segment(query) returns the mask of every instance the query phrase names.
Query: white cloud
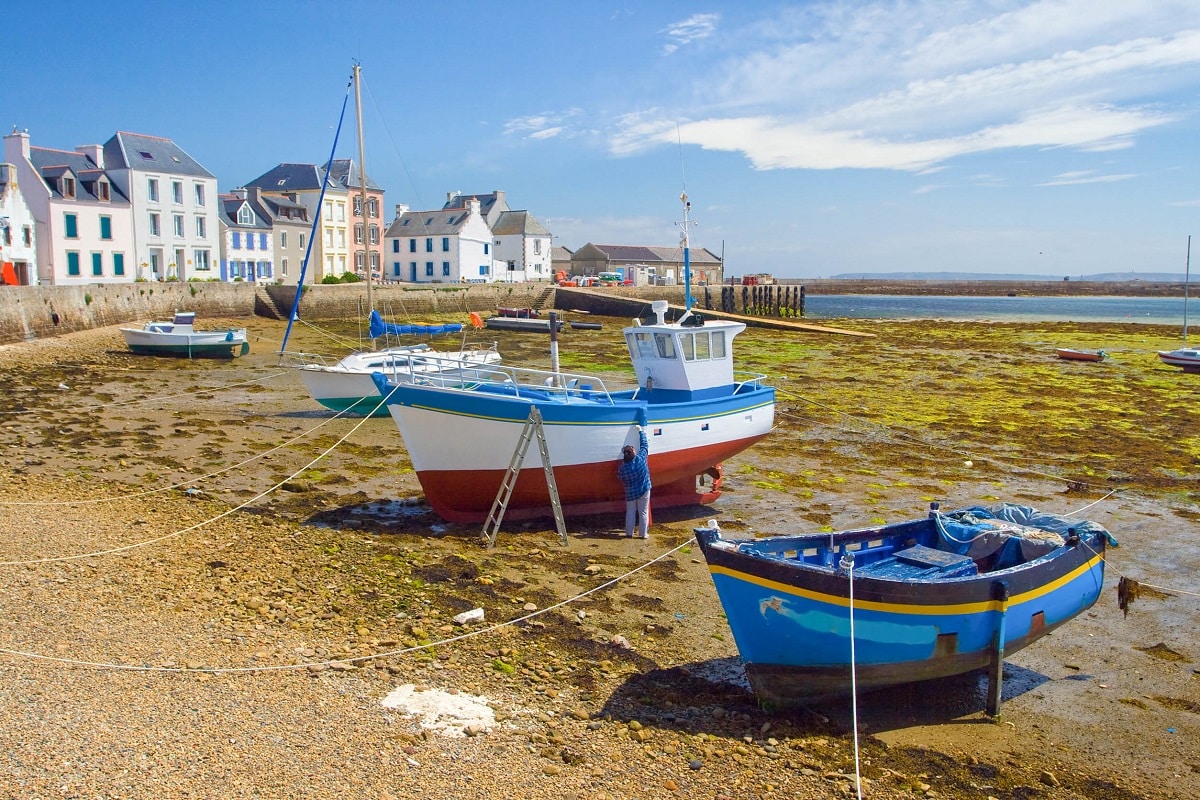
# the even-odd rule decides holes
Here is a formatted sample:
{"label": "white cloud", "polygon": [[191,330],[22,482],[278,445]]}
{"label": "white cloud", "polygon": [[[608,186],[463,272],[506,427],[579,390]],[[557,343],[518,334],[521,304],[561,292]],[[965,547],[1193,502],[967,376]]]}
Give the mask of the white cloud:
{"label": "white cloud", "polygon": [[711,37],[715,31],[719,20],[719,15],[712,13],[703,13],[694,15],[684,20],[672,24],[664,32],[669,41],[663,48],[663,52],[668,55],[693,42]]}
{"label": "white cloud", "polygon": [[[712,98],[706,108],[688,108],[688,122],[675,122],[685,115],[663,107],[622,116],[609,138],[609,151],[620,156],[680,140],[707,149],[742,153],[759,170],[856,168],[929,171],[956,157],[1014,148],[1072,148],[1093,153],[1131,148],[1140,133],[1181,119],[1182,112],[1161,102],[1165,91],[1193,85],[1200,68],[1200,4],[1178,0],[1045,0],[1041,2],[998,0],[986,6],[919,2],[880,2],[850,7],[838,3],[798,8],[772,20],[759,20],[721,38],[736,41],[737,53],[712,61],[711,73],[698,77],[694,96]],[[681,44],[706,33],[702,14],[671,27]]]}
{"label": "white cloud", "polygon": [[1118,182],[1132,179],[1138,176],[1133,174],[1121,174],[1099,175],[1094,174],[1090,171],[1064,173],[1038,185],[1046,187]]}
{"label": "white cloud", "polygon": [[539,140],[552,138],[570,133],[569,122],[581,114],[581,110],[577,108],[571,108],[558,112],[548,112],[511,119],[505,122],[502,130],[505,135],[519,136],[530,139]]}

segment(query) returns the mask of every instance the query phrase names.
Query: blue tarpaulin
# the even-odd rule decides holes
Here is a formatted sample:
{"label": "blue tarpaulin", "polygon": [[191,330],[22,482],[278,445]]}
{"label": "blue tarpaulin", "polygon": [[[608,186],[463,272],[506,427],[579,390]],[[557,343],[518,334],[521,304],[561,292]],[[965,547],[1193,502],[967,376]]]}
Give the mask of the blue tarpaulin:
{"label": "blue tarpaulin", "polygon": [[462,332],[464,326],[460,323],[450,323],[438,325],[406,324],[385,323],[378,311],[372,310],[369,317],[369,335],[372,339],[387,335],[411,335],[415,334],[432,335]]}

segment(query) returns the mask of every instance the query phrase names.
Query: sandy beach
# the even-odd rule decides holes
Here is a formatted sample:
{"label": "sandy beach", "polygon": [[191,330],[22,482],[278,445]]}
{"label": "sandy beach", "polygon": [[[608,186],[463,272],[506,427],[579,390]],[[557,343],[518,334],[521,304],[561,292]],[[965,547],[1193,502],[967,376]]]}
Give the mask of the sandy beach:
{"label": "sandy beach", "polygon": [[[860,771],[863,797],[1104,798],[1171,800],[1200,797],[1200,596],[1200,446],[1194,426],[1200,379],[1160,365],[1152,352],[1174,346],[1177,333],[1148,326],[1093,324],[853,323],[877,339],[752,330],[738,339],[739,368],[768,373],[778,390],[777,429],[762,443],[725,464],[725,494],[713,505],[658,514],[647,543],[622,539],[619,518],[570,521],[568,546],[559,543],[551,521],[507,525],[489,550],[475,527],[446,524],[428,510],[392,420],[338,417],[313,403],[294,371],[278,366],[284,322],[240,319],[251,331],[251,354],[233,361],[172,360],[130,355],[115,327],[1,347],[0,625],[0,796],[18,798],[508,797],[543,798],[845,798]],[[1109,555],[1105,592],[1095,608],[1007,661],[1001,718],[983,715],[986,678],[974,675],[859,698],[857,750],[849,702],[783,715],[760,711],[739,672],[734,645],[691,529],[714,517],[728,533],[748,536],[893,521],[922,515],[933,499],[948,508],[1010,500],[1098,521],[1121,541]],[[627,359],[615,344],[621,320],[603,319],[604,330],[570,332],[562,343],[564,367],[619,370]],[[507,361],[546,360],[542,337],[491,333]],[[1061,363],[1054,347],[1102,348],[1112,356],[1103,364]],[[1117,607],[1116,582],[1125,575],[1143,587],[1127,616]],[[326,339],[302,326],[295,347],[319,351]],[[461,626],[452,618],[477,607],[485,619]]]}

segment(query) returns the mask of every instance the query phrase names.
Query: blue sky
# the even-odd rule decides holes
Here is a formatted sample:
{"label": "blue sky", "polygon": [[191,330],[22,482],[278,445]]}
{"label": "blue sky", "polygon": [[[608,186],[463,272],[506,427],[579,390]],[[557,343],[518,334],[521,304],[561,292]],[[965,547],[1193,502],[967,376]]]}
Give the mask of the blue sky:
{"label": "blue sky", "polygon": [[[367,173],[386,190],[386,204],[439,209],[447,192],[506,191],[510,207],[533,212],[562,243],[677,245],[683,188],[693,202],[693,244],[726,256],[728,273],[769,272],[788,277],[822,277],[846,272],[955,271],[1075,276],[1100,272],[1183,272],[1187,234],[1200,233],[1200,4],[1192,0],[1024,0],[869,2],[568,2],[380,2],[118,3],[27,3],[7,38],[0,109],[39,146],[62,148],[105,141],[117,129],[172,138],[217,176],[222,190],[234,188],[282,161],[325,162],[354,60],[363,65]],[[352,105],[337,155],[357,158]]]}

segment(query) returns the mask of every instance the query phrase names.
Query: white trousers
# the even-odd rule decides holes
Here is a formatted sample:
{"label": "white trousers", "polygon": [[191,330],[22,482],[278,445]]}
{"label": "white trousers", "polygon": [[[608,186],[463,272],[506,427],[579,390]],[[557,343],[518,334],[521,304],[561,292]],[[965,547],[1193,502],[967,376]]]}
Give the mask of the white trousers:
{"label": "white trousers", "polygon": [[650,492],[648,491],[634,500],[626,500],[626,520],[625,527],[627,538],[634,535],[635,520],[638,530],[638,536],[642,538],[648,538]]}

